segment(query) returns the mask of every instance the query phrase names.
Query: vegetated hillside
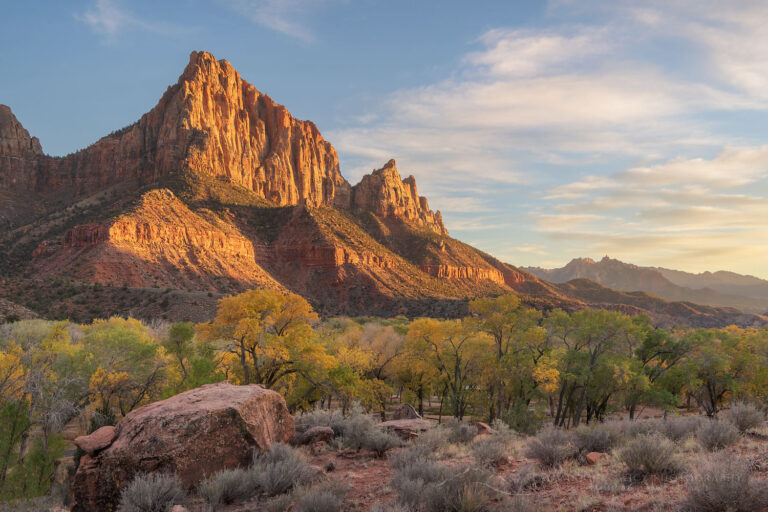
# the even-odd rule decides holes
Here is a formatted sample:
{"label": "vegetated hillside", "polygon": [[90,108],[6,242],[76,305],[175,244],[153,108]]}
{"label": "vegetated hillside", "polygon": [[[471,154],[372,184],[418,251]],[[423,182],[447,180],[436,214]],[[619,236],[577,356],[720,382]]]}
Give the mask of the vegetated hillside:
{"label": "vegetated hillside", "polygon": [[[303,295],[323,314],[363,314],[455,317],[465,315],[470,298],[516,292],[529,304],[544,309],[563,308],[569,310],[616,305],[586,300],[450,237],[441,217],[418,192],[414,176],[402,177],[393,159],[352,186],[341,174],[336,151],[312,122],[297,120],[283,107],[242,79],[232,66],[206,52],[193,52],[177,83],[167,89],[156,106],[135,123],[63,158],[45,156],[40,142],[26,131],[7,106],[0,109],[0,267],[6,279],[0,295],[48,317],[85,319],[113,314],[200,320],[212,314],[210,306],[219,296],[255,287],[294,291]],[[650,305],[644,299],[632,307],[654,315],[666,307],[664,302]],[[712,310],[712,317],[731,324],[732,312]],[[676,321],[697,325],[697,316],[683,315]],[[742,322],[751,325],[766,320],[753,315]],[[55,282],[57,293],[48,293]]]}
{"label": "vegetated hillside", "polygon": [[[541,278],[557,284],[580,278],[593,280],[611,288],[624,291],[645,291],[670,301],[681,301],[720,307],[735,308],[745,312],[762,314],[768,312],[768,283],[755,278],[724,272],[713,274],[690,274],[683,272],[634,265],[606,257],[597,262],[589,258],[576,258],[561,268],[545,269],[534,267],[525,269]],[[717,287],[708,285],[719,283]]]}

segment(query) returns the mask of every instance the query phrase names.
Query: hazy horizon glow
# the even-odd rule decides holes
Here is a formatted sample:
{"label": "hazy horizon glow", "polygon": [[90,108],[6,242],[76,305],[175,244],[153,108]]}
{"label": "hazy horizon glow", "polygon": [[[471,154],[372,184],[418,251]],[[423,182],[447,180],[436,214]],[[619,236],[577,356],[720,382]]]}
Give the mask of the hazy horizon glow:
{"label": "hazy horizon glow", "polygon": [[675,2],[614,0],[527,2],[490,1],[471,10],[461,1],[417,4],[398,0],[182,0],[172,1],[86,0],[48,5],[7,5],[0,23],[0,41],[11,50],[0,55],[0,66],[9,71],[0,83],[0,97],[49,154],[65,154],[83,147],[151,110],[166,87],[176,81],[191,50],[205,50],[230,61],[246,80],[288,107],[296,117],[313,120],[338,151],[343,174],[352,182],[394,157],[402,174],[415,174],[420,191],[443,216],[451,235],[517,266],[560,267],[575,257],[611,257],[640,265],[659,266],[695,272],[726,270],[768,278],[768,126],[762,119],[768,111],[768,4],[757,0],[727,2],[680,0]]}

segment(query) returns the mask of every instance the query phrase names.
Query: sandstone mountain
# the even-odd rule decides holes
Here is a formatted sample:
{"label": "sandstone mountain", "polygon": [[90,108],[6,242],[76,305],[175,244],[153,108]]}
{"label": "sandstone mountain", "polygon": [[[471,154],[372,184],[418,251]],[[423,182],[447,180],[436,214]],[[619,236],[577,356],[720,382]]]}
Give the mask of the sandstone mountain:
{"label": "sandstone mountain", "polygon": [[[576,287],[562,287],[540,279],[450,237],[439,212],[431,210],[426,198],[419,196],[414,176],[402,177],[393,159],[352,186],[341,174],[336,151],[312,122],[297,120],[283,107],[242,79],[232,66],[206,52],[193,52],[177,83],[167,89],[156,106],[135,123],[104,137],[87,148],[64,157],[46,156],[39,141],[27,132],[8,107],[0,106],[0,270],[0,296],[46,316],[82,319],[114,313],[200,320],[211,315],[218,296],[260,286],[300,293],[323,314],[429,315],[454,316],[465,314],[468,298],[514,292],[536,307],[576,309],[593,306],[652,312],[647,299],[610,304]],[[703,325],[732,323],[733,311],[685,309],[686,313],[669,321]],[[738,318],[741,325],[762,325],[766,318],[749,314]]]}
{"label": "sandstone mountain", "polygon": [[600,261],[584,258],[574,259],[562,268],[546,269],[533,267],[525,269],[538,277],[554,283],[563,283],[576,279],[589,279],[610,288],[623,291],[641,291],[650,293],[669,301],[684,301],[719,307],[729,307],[752,313],[768,313],[768,282],[747,276],[724,272],[700,274],[696,275],[678,271],[632,265],[606,256]]}

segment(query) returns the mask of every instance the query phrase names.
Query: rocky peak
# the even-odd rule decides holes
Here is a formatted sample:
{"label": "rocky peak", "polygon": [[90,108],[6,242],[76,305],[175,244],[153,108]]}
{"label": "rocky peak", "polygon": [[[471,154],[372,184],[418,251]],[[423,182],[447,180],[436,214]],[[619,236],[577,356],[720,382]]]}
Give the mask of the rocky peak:
{"label": "rocky peak", "polygon": [[439,211],[435,212],[431,211],[426,198],[418,195],[415,178],[410,176],[403,180],[398,172],[395,160],[390,160],[381,168],[363,177],[361,181],[352,188],[352,208],[355,213],[370,212],[383,219],[395,219],[413,225],[421,227],[442,235],[448,234]]}
{"label": "rocky peak", "polygon": [[0,105],[0,187],[10,187],[16,185],[26,185],[35,177],[28,172],[31,161],[42,155],[42,151],[39,140],[35,137],[31,137],[28,132],[17,119],[9,107],[5,105]]}
{"label": "rocky peak", "polygon": [[[18,175],[29,176],[24,181],[34,192],[66,194],[71,198],[80,198],[128,180],[150,183],[175,171],[190,171],[207,174],[254,191],[258,195],[279,205],[296,205],[349,207],[350,186],[340,174],[337,155],[333,147],[325,141],[313,123],[294,119],[285,107],[276,103],[244,80],[227,61],[218,61],[208,52],[192,52],[189,62],[177,83],[169,88],[155,107],[137,122],[104,138],[82,151],[63,158],[41,158],[32,163],[12,164],[7,157],[0,161],[0,187],[19,182]],[[2,134],[0,155],[20,158],[25,147],[29,154],[41,154],[39,147],[6,108],[0,111]]]}

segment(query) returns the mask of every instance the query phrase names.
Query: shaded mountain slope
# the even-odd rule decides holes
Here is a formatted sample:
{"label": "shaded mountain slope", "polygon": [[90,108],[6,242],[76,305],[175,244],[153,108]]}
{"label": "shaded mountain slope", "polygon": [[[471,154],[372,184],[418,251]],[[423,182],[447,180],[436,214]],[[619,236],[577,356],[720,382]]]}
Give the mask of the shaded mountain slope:
{"label": "shaded mountain slope", "polygon": [[[720,307],[733,308],[752,313],[768,313],[768,300],[755,296],[736,295],[711,288],[692,288],[674,283],[665,276],[670,274],[682,282],[697,283],[712,282],[704,274],[700,277],[690,274],[628,264],[606,256],[597,262],[589,258],[576,258],[563,267],[552,269],[528,268],[527,270],[541,278],[557,283],[561,283],[576,279],[590,279],[611,288],[624,291],[644,291],[658,296],[669,301],[681,301]],[[749,280],[748,289],[759,290],[759,284]],[[723,287],[721,289],[739,290],[739,286]]]}

